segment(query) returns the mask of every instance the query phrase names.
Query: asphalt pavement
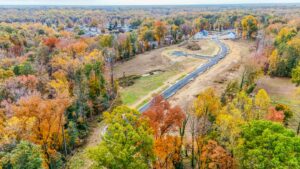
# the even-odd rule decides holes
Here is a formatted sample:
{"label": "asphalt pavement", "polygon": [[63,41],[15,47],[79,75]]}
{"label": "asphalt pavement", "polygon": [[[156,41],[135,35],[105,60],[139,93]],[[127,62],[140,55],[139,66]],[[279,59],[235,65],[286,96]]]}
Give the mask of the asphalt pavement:
{"label": "asphalt pavement", "polygon": [[[166,99],[167,99],[174,95],[175,93],[197,77],[202,74],[207,70],[211,68],[211,67],[215,65],[227,55],[228,51],[228,47],[223,43],[216,37],[213,37],[212,40],[216,42],[220,47],[220,49],[219,53],[209,59],[208,62],[200,66],[180,80],[162,92],[161,95]],[[151,101],[142,106],[139,110],[142,113],[146,111],[150,106],[151,105]]]}

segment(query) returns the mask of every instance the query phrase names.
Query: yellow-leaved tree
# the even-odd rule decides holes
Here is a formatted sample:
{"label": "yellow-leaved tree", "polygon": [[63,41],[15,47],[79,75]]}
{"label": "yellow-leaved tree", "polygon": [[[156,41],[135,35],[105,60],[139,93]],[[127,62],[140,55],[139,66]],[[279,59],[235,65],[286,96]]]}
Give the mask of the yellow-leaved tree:
{"label": "yellow-leaved tree", "polygon": [[256,111],[254,111],[255,115],[255,119],[260,119],[264,118],[267,114],[268,113],[268,109],[271,103],[271,100],[269,96],[265,90],[264,89],[260,89],[256,95],[255,98],[255,102],[254,100]]}
{"label": "yellow-leaved tree", "polygon": [[241,23],[243,32],[242,33],[243,38],[248,39],[252,38],[253,40],[256,37],[258,29],[258,23],[257,19],[253,16],[251,15],[247,15],[249,16],[245,16],[242,20]]}
{"label": "yellow-leaved tree", "polygon": [[219,97],[217,97],[213,88],[209,88],[199,94],[197,98],[194,103],[193,110],[193,115],[195,119],[192,120],[192,124],[191,128],[192,134],[192,156],[194,156],[194,145],[196,142],[196,157],[192,157],[192,159],[196,159],[199,163],[201,162],[200,159],[201,151],[205,143],[205,136],[210,132],[212,128],[212,124],[214,123],[215,119],[219,112],[221,108],[221,105]]}

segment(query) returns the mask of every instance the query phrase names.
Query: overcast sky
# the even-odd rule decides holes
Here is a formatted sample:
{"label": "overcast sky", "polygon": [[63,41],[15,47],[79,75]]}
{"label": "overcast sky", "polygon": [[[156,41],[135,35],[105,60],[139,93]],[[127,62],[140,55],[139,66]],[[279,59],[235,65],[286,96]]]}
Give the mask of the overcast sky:
{"label": "overcast sky", "polygon": [[227,4],[248,3],[300,3],[300,0],[0,0],[0,5],[168,5],[173,4],[171,5],[182,4]]}

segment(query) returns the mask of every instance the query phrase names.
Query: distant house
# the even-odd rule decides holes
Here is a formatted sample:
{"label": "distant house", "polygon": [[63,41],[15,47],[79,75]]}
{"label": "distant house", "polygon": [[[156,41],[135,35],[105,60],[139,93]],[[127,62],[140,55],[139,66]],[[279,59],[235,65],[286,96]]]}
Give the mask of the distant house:
{"label": "distant house", "polygon": [[233,40],[237,38],[237,37],[236,33],[232,32],[229,32],[228,34],[223,37],[223,39],[228,39]]}
{"label": "distant house", "polygon": [[125,25],[120,28],[125,32],[131,32],[132,30],[129,26]]}
{"label": "distant house", "polygon": [[158,46],[158,42],[156,41],[150,41],[149,44],[149,46],[153,49],[157,48]]}
{"label": "distant house", "polygon": [[165,44],[169,45],[173,44],[174,40],[173,36],[171,35],[167,35],[164,40],[165,42]]}
{"label": "distant house", "polygon": [[119,25],[107,24],[106,27],[110,32],[118,34],[119,33],[131,32],[133,29],[132,30],[129,26],[125,25]]}
{"label": "distant house", "polygon": [[93,37],[101,34],[101,31],[96,27],[85,27],[85,34],[86,36]]}
{"label": "distant house", "polygon": [[201,32],[204,36],[208,36],[209,33],[207,32],[209,31],[203,30]]}
{"label": "distant house", "polygon": [[64,30],[69,32],[73,32],[74,30],[75,29],[71,28],[66,27]]}
{"label": "distant house", "polygon": [[194,39],[197,39],[195,40],[206,38],[208,35],[208,31],[204,30],[203,30],[199,32],[194,35]]}
{"label": "distant house", "polygon": [[6,55],[6,54],[5,50],[0,49],[0,59],[4,58]]}

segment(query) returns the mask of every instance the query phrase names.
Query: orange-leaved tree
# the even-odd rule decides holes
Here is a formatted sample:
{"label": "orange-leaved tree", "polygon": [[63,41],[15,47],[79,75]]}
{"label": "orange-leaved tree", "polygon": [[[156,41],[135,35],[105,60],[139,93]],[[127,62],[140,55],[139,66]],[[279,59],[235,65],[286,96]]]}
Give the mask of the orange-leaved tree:
{"label": "orange-leaved tree", "polygon": [[34,94],[30,96],[23,97],[19,100],[17,104],[13,105],[13,109],[17,123],[18,127],[16,129],[19,131],[16,131],[17,139],[29,140],[30,141],[41,146],[45,156],[45,161],[48,166],[51,164],[51,159],[55,158],[58,149],[61,148],[63,141],[63,135],[64,131],[63,127],[64,123],[64,113],[71,102],[70,98],[59,96],[54,99],[45,99],[39,94]]}
{"label": "orange-leaved tree", "polygon": [[182,127],[183,122],[186,117],[184,113],[180,107],[179,106],[171,107],[170,103],[161,96],[156,96],[152,101],[150,108],[146,111],[143,115],[149,119],[150,125],[154,131],[154,134],[156,138],[161,137],[170,133],[170,132],[179,131],[180,127]]}
{"label": "orange-leaved tree", "polygon": [[201,156],[200,155],[201,167],[199,168],[208,169],[217,169],[215,168],[224,169],[229,169],[233,168],[233,159],[228,152],[215,141],[213,140],[209,140],[207,144],[203,146]]}
{"label": "orange-leaved tree", "polygon": [[274,108],[276,107],[270,107],[268,110],[268,114],[266,115],[266,119],[270,120],[271,121],[282,123],[283,123],[285,116],[283,111],[281,110],[278,111]]}
{"label": "orange-leaved tree", "polygon": [[186,117],[184,113],[181,108],[177,106],[172,108],[170,104],[167,100],[164,100],[162,96],[156,96],[153,100],[151,105],[149,109],[142,115],[149,120],[150,125],[154,132],[155,140],[154,152],[156,153],[157,159],[155,165],[156,168],[172,168],[177,165],[180,165],[182,159],[180,154],[182,146],[182,135],[180,139],[180,137],[176,136],[176,133],[183,130],[186,121]]}

